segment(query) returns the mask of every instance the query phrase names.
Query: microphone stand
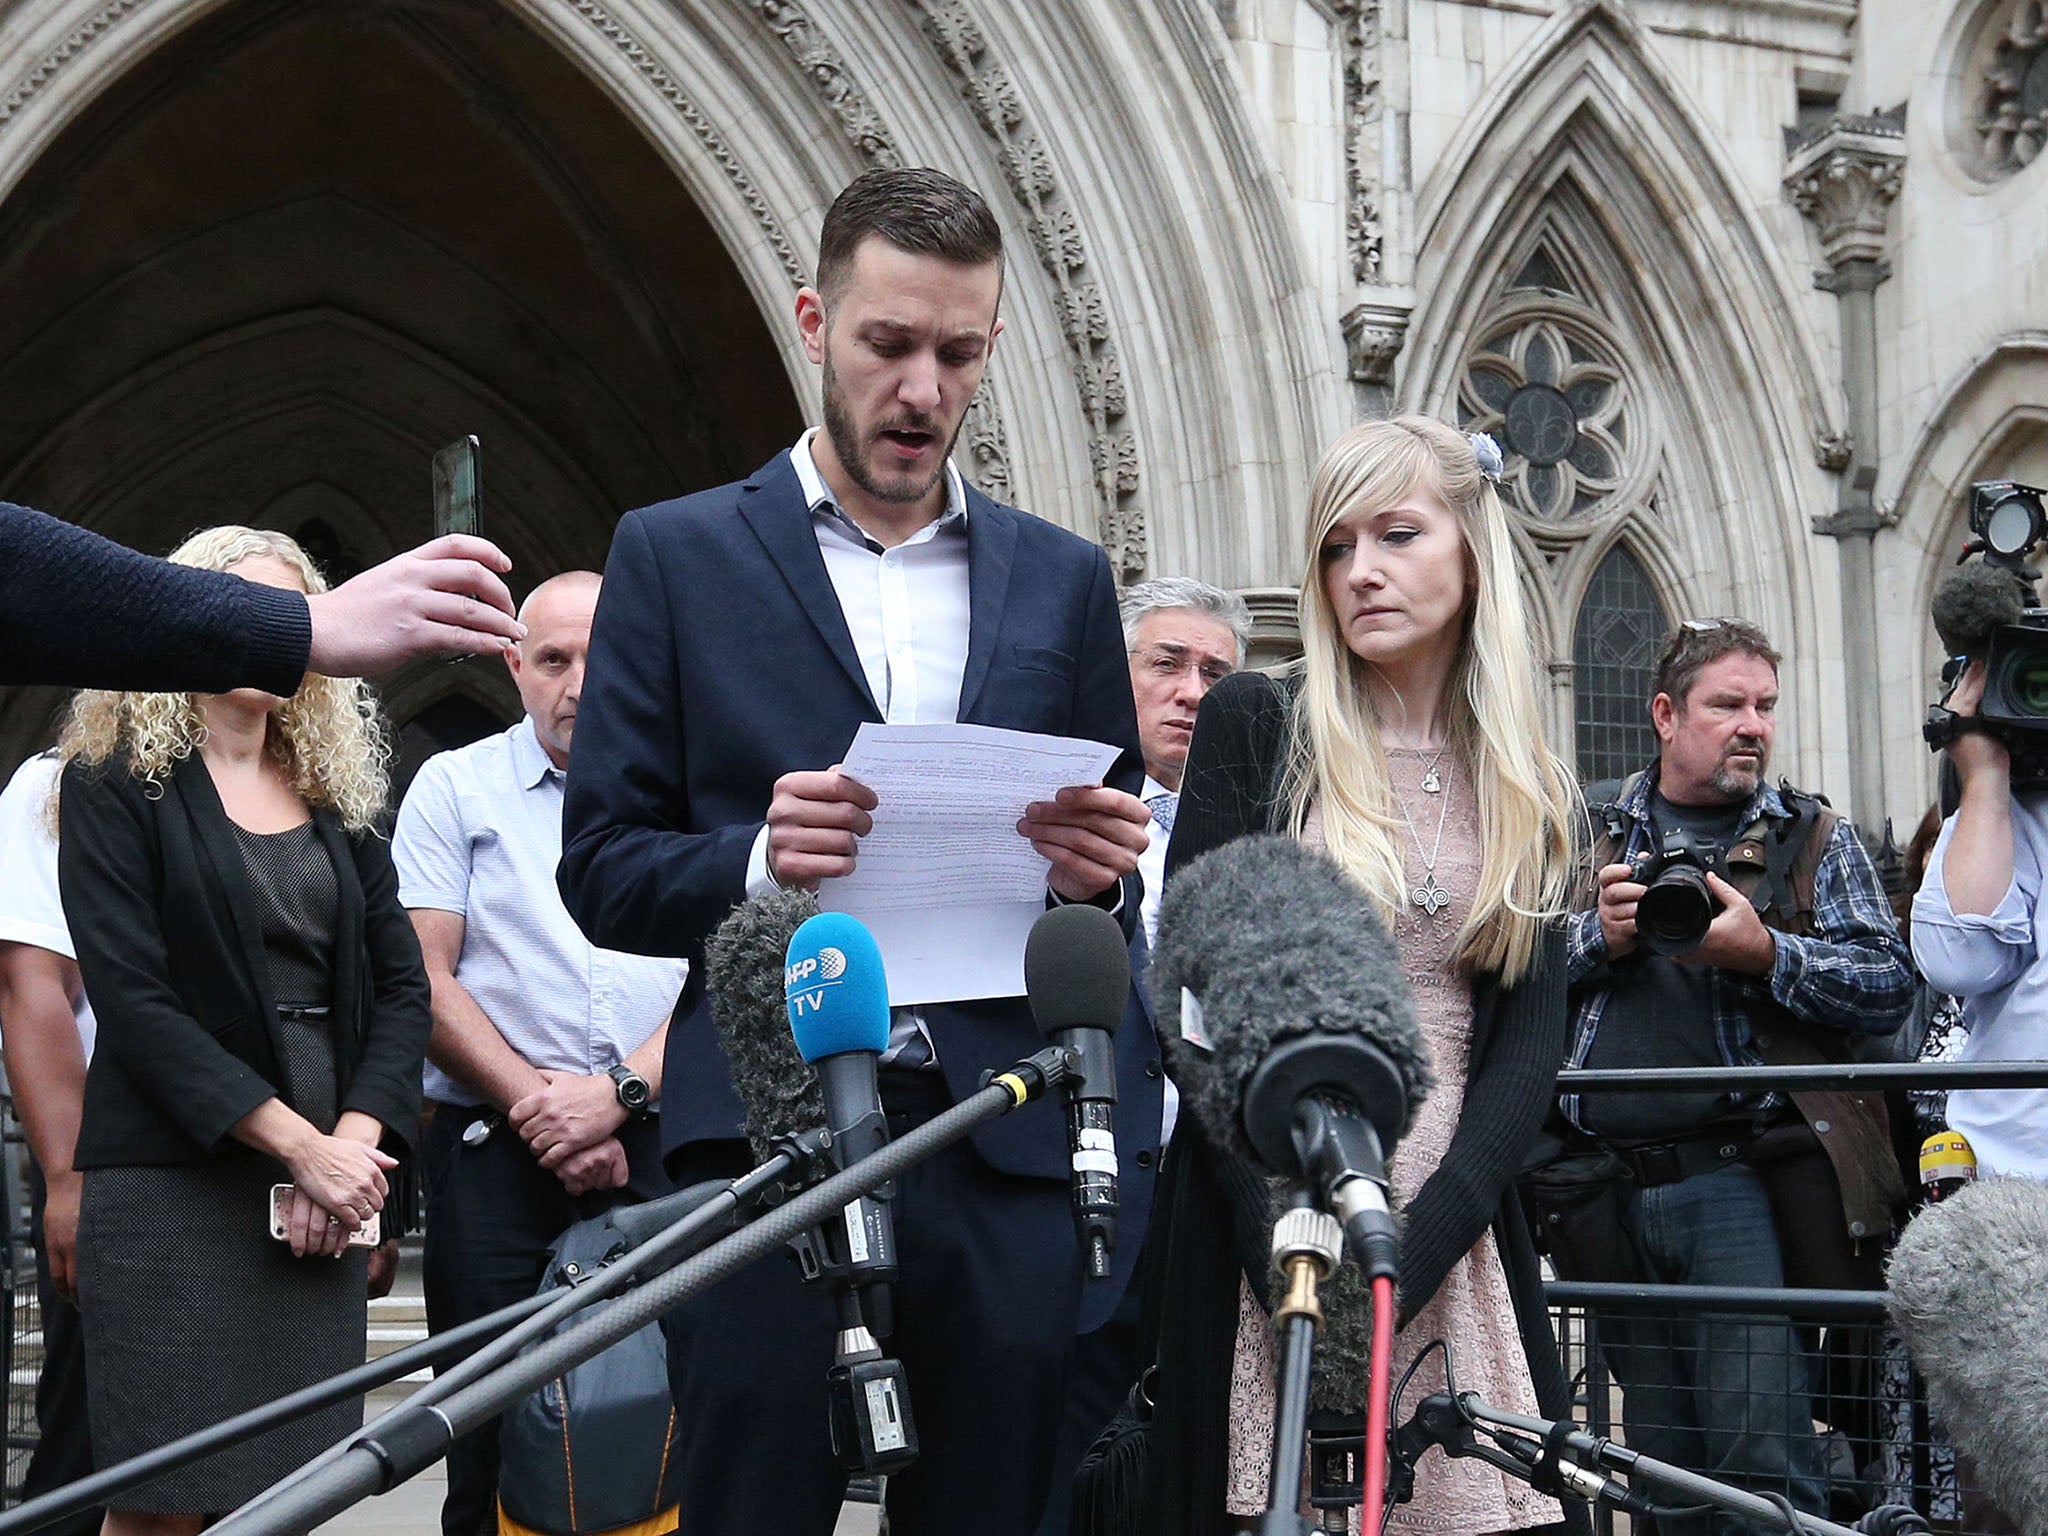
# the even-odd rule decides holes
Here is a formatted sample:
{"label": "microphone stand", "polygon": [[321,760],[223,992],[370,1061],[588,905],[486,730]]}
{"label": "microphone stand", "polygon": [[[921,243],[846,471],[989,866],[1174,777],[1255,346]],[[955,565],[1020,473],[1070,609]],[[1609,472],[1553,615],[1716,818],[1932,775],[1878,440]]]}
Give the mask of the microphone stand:
{"label": "microphone stand", "polygon": [[209,1528],[212,1536],[296,1536],[328,1521],[362,1498],[388,1491],[446,1455],[457,1436],[477,1427],[544,1383],[642,1328],[691,1296],[721,1282],[825,1220],[858,1196],[868,1194],[990,1121],[1042,1095],[1069,1071],[1069,1053],[1051,1047],[993,1076],[987,1086],[932,1120],[784,1203],[640,1287],[598,1315],[586,1318],[435,1401],[421,1406],[418,1396],[302,1470],[311,1474],[287,1480]]}
{"label": "microphone stand", "polygon": [[[1415,1460],[1432,1444],[1452,1457],[1475,1457],[1554,1497],[1569,1497],[1641,1517],[1670,1511],[1610,1474],[1617,1473],[1647,1484],[1686,1506],[1708,1505],[1731,1515],[1797,1536],[1862,1536],[1873,1531],[1901,1536],[1930,1529],[1916,1513],[1899,1506],[1881,1506],[1849,1528],[1619,1446],[1568,1421],[1554,1421],[1494,1407],[1471,1393],[1429,1395],[1395,1437],[1396,1482],[1403,1502],[1411,1495]],[[1493,1445],[1480,1442],[1479,1433],[1490,1435]]]}
{"label": "microphone stand", "polygon": [[1306,1459],[1314,1337],[1324,1320],[1319,1297],[1319,1285],[1335,1271],[1343,1251],[1343,1230],[1334,1217],[1313,1207],[1305,1190],[1274,1225],[1271,1263],[1288,1288],[1273,1317],[1279,1340],[1278,1376],[1271,1454],[1268,1506],[1258,1529],[1261,1536],[1304,1536],[1315,1528],[1299,1512]]}
{"label": "microphone stand", "polygon": [[[576,1283],[528,1301],[518,1315],[524,1320],[435,1378],[404,1402],[368,1422],[360,1436],[336,1443],[242,1505],[236,1517],[250,1516],[335,1464],[359,1441],[389,1429],[408,1416],[437,1411],[431,1406],[514,1359],[531,1343],[562,1325],[570,1316],[626,1288],[631,1282],[650,1279],[706,1247],[721,1227],[735,1225],[749,1206],[778,1199],[792,1186],[806,1182],[827,1153],[830,1135],[819,1128],[779,1139],[770,1159],[706,1197],[700,1185],[622,1211],[613,1219],[633,1248]],[[665,1211],[678,1211],[664,1228],[654,1226]],[[151,1456],[178,1449],[169,1445]],[[214,1448],[203,1445],[193,1456]]]}

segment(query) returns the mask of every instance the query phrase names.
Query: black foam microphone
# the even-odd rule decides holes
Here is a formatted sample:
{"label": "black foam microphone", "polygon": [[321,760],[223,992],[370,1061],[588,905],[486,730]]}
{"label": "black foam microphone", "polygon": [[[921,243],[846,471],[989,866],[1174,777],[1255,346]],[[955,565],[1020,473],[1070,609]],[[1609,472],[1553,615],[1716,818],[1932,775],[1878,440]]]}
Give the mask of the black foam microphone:
{"label": "black foam microphone", "polygon": [[785,996],[785,961],[789,943],[801,925],[820,911],[815,895],[801,891],[779,891],[751,898],[733,909],[706,943],[705,978],[713,1021],[724,1047],[735,1089],[745,1110],[745,1131],[755,1162],[768,1160],[776,1138],[826,1124],[825,1102],[816,1071],[800,1054],[790,1032]]}
{"label": "black foam microphone", "polygon": [[1097,907],[1077,904],[1050,909],[1036,920],[1027,939],[1024,964],[1027,996],[1040,1034],[1072,1053],[1076,1066],[1063,1083],[1069,1131],[1073,1211],[1091,1279],[1108,1278],[1118,1205],[1118,1169],[1112,1116],[1116,1098],[1114,1040],[1132,986],[1128,945],[1118,920]]}
{"label": "black foam microphone", "polygon": [[1921,1211],[1904,1229],[1888,1268],[1889,1312],[1928,1388],[1929,1403],[1957,1446],[1974,1462],[1985,1490],[2022,1531],[2048,1531],[2048,1451],[2041,1428],[2048,1420],[2048,1185],[2030,1178],[1985,1177]]}
{"label": "black foam microphone", "polygon": [[1155,1006],[1168,1018],[1179,1001],[1180,1029],[1166,1044],[1185,1101],[1218,1146],[1284,1177],[1302,1179],[1345,1227],[1347,1245],[1368,1277],[1395,1274],[1395,1229],[1385,1196],[1384,1154],[1407,1132],[1434,1079],[1396,952],[1363,891],[1328,859],[1283,836],[1244,837],[1202,856],[1178,873],[1163,895],[1150,975]]}
{"label": "black foam microphone", "polygon": [[1973,558],[1941,578],[1930,600],[1930,616],[1946,655],[1982,657],[1991,632],[2003,626],[2017,623],[2031,601],[2031,592],[2022,577],[2004,566]]}

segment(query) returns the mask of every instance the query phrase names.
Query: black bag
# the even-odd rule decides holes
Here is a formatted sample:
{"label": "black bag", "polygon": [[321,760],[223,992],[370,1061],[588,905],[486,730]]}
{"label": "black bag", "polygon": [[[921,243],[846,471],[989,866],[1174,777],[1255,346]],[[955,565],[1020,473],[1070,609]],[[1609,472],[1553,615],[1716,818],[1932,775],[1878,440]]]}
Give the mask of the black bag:
{"label": "black bag", "polygon": [[1097,1436],[1077,1466],[1073,1485],[1069,1530],[1070,1536],[1134,1536],[1139,1529],[1153,1406],[1149,1393],[1153,1372],[1148,1370],[1104,1429]]}
{"label": "black bag", "polygon": [[1648,1278],[1622,1223],[1629,1173],[1620,1159],[1604,1151],[1565,1152],[1559,1147],[1552,1156],[1526,1165],[1518,1177],[1518,1189],[1540,1251],[1549,1255],[1560,1279],[1589,1282],[1639,1282]]}
{"label": "black bag", "polygon": [[[538,1389],[502,1416],[499,1498],[499,1536],[573,1536],[632,1528],[636,1536],[657,1536],[678,1526],[677,1497],[672,1487],[677,1460],[672,1454],[677,1425],[668,1382],[665,1344],[658,1323],[651,1323]],[[544,1294],[593,1269],[626,1246],[609,1213],[571,1225],[555,1242],[541,1290]],[[614,1303],[606,1300],[571,1317],[574,1324]]]}

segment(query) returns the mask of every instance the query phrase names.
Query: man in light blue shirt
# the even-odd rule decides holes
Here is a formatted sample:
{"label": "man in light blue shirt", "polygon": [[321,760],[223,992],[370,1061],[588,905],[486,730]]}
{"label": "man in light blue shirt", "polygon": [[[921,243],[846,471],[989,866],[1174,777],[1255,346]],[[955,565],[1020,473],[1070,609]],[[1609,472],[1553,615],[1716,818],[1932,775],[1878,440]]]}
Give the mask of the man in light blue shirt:
{"label": "man in light blue shirt", "polygon": [[[564,908],[556,887],[564,781],[600,577],[572,571],[536,587],[521,611],[527,637],[506,657],[527,714],[509,731],[428,760],[407,792],[393,840],[402,901],[411,913],[433,990],[433,1028],[424,1080],[432,1118],[422,1146],[428,1193],[424,1289],[430,1329],[440,1332],[532,1294],[542,1277],[548,1246],[566,1226],[615,1202],[648,1198],[669,1187],[660,1167],[657,1109],[669,1016],[686,974],[685,962],[617,953],[590,945]],[[461,1439],[450,1456],[442,1525],[448,1536],[475,1536],[496,1526],[497,1430],[495,1422]]]}
{"label": "man in light blue shirt", "polygon": [[[2040,962],[2048,936],[2042,898],[2048,889],[2048,792],[2013,793],[2009,750],[2001,740],[1982,731],[1965,731],[1946,748],[1961,784],[1958,809],[1945,823],[1914,901],[1911,926],[1912,953],[1930,988],[1959,997],[1969,1034],[1960,1061],[2048,1060],[2048,970]],[[1949,1125],[1968,1139],[1981,1171],[2048,1179],[2048,1089],[1951,1090],[1946,1100]],[[1958,715],[1974,716],[1984,692],[1984,663],[1973,662],[1947,705]]]}

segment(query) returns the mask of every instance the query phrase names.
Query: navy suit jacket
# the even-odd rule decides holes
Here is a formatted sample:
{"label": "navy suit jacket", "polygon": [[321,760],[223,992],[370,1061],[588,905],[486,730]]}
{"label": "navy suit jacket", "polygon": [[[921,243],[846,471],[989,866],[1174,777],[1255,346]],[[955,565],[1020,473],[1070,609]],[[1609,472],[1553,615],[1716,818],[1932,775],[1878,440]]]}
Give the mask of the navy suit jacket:
{"label": "navy suit jacket", "polygon": [[[747,480],[626,514],[617,527],[596,618],[569,771],[559,883],[567,907],[596,945],[691,960],[691,971],[667,1038],[662,1115],[665,1153],[700,1140],[738,1138],[742,1113],[704,995],[701,960],[705,940],[744,895],[747,864],[779,776],[840,762],[860,722],[881,720],[821,554],[797,474],[785,451]],[[966,523],[970,554],[970,633],[959,720],[1100,741],[1123,749],[1108,782],[1135,794],[1143,781],[1134,708],[1108,560],[1096,545],[969,490]],[[984,1069],[1001,1069],[1042,1043],[1021,997],[928,1006],[924,1011],[955,1099],[975,1091]],[[1065,1180],[1069,1157],[1058,1107],[1032,1106],[978,1130],[973,1141],[986,1162],[1004,1173]],[[1145,1066],[1158,1055],[1149,1029],[1119,1031],[1119,1141],[1126,1166],[1157,1161],[1160,1086]],[[1126,1208],[1118,1254],[1126,1266],[1143,1230],[1144,1213]],[[1128,932],[1139,916],[1136,874],[1126,878],[1122,910]]]}

